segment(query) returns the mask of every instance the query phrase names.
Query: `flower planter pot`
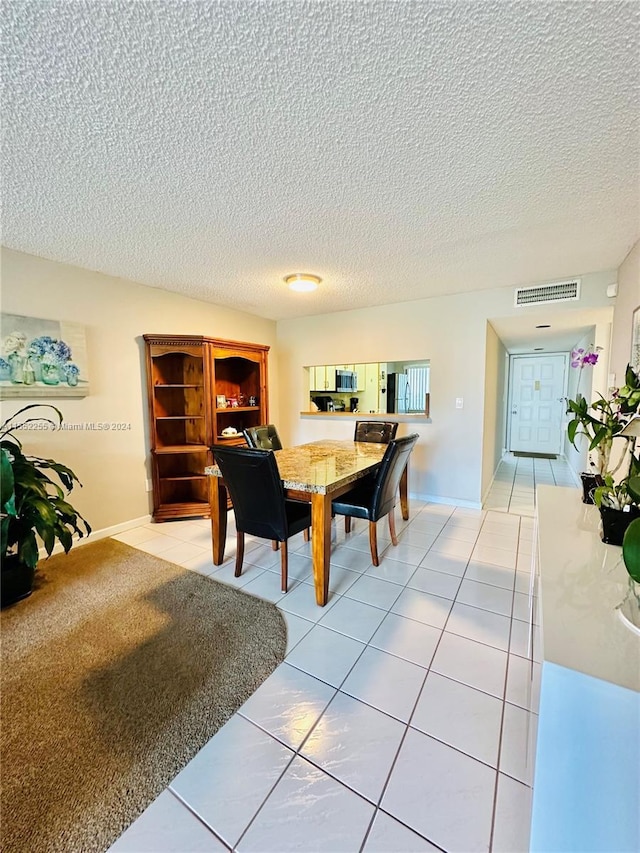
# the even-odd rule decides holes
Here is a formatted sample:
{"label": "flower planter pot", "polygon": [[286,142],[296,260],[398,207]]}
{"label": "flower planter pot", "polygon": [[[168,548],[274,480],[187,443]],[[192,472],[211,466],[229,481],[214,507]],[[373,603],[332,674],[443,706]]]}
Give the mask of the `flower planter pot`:
{"label": "flower planter pot", "polygon": [[14,557],[7,557],[0,571],[0,602],[2,607],[15,603],[29,596],[32,591],[35,572],[35,568],[30,568],[21,563]]}
{"label": "flower planter pot", "polygon": [[60,380],[59,371],[57,365],[52,365],[42,364],[42,381],[48,385],[58,385]]}
{"label": "flower planter pot", "polygon": [[602,523],[602,529],[601,538],[604,543],[621,546],[627,528],[633,520],[640,517],[640,509],[636,506],[631,506],[628,511],[611,508],[612,507],[600,506],[600,512]]}
{"label": "flower planter pot", "polygon": [[624,600],[618,607],[618,615],[625,627],[640,636],[640,583],[636,583],[630,576],[627,594]]}
{"label": "flower planter pot", "polygon": [[581,477],[583,493],[582,502],[586,504],[594,504],[593,495],[593,490],[599,486],[603,485],[604,481],[601,475],[585,472],[579,475]]}

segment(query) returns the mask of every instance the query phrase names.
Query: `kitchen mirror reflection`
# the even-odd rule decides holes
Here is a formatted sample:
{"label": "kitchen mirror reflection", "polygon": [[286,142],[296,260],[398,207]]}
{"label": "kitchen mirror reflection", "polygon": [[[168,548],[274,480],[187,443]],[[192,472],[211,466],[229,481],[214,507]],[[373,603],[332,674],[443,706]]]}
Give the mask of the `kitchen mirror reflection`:
{"label": "kitchen mirror reflection", "polygon": [[396,413],[429,415],[430,360],[421,359],[387,362],[320,365],[305,367],[309,393],[309,406],[311,411],[348,412],[374,414]]}

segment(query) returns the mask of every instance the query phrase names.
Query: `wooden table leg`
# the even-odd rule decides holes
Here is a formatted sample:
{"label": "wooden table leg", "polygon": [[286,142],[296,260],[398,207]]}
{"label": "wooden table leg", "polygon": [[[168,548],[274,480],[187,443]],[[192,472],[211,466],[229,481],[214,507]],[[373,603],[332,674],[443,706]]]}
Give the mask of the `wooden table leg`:
{"label": "wooden table leg", "polygon": [[408,461],[401,476],[399,487],[402,517],[405,521],[409,519],[408,483]]}
{"label": "wooden table leg", "polygon": [[227,490],[221,478],[214,476],[209,476],[209,497],[211,516],[212,540],[213,561],[214,565],[221,565],[224,560],[224,553],[227,528]]}
{"label": "wooden table leg", "polygon": [[311,497],[312,523],[312,547],[313,569],[316,601],[319,606],[326,606],[328,595],[331,542],[331,496],[313,493]]}

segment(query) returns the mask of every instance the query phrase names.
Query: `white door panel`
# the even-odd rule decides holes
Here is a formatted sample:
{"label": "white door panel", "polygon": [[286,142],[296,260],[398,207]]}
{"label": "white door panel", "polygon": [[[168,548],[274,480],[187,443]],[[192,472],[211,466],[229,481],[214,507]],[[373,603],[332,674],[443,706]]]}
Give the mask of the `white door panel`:
{"label": "white door panel", "polygon": [[558,454],[562,449],[563,421],[566,365],[567,361],[565,355],[550,355],[548,356],[512,356],[510,376],[511,393],[510,436],[510,450],[524,452]]}

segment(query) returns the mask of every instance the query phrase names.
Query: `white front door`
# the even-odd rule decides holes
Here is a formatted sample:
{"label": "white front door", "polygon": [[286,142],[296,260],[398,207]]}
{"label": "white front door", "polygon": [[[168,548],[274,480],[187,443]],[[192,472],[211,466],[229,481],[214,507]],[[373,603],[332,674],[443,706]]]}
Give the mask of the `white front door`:
{"label": "white front door", "polygon": [[510,451],[556,454],[561,453],[563,444],[563,421],[567,357],[561,354],[545,356],[512,356],[510,375]]}

